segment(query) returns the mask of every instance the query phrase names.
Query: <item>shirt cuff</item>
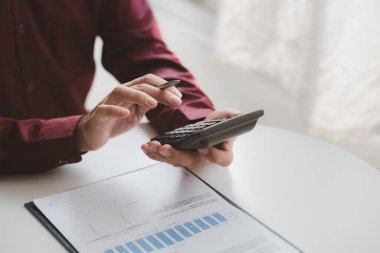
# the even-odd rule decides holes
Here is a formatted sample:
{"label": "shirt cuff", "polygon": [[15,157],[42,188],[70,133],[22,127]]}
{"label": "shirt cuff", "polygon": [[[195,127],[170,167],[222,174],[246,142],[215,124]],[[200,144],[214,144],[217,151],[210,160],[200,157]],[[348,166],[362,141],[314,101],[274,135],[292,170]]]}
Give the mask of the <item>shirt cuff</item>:
{"label": "shirt cuff", "polygon": [[24,142],[10,143],[2,148],[0,163],[0,173],[35,173],[51,169],[69,163],[75,163],[83,160],[79,151],[76,139],[74,135],[76,127],[82,115],[73,116],[43,120],[24,120],[19,123],[19,130]]}
{"label": "shirt cuff", "polygon": [[78,162],[82,160],[77,141],[75,137],[75,131],[78,123],[82,115],[76,115],[67,117],[51,119],[44,122],[40,131],[42,139],[34,142],[32,142],[28,145],[28,149],[32,149],[37,150],[37,152],[44,156],[50,156],[49,163],[54,167],[60,166],[69,163],[73,163]]}

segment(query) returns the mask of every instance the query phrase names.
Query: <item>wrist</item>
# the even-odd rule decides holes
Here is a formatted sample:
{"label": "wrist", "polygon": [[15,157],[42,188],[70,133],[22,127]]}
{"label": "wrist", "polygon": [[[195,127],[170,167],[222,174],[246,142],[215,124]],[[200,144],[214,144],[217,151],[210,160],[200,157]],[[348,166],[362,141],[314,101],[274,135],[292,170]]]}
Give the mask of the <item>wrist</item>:
{"label": "wrist", "polygon": [[74,137],[76,141],[78,148],[79,152],[86,152],[90,151],[86,144],[87,143],[86,139],[86,133],[87,131],[85,130],[86,126],[86,121],[85,116],[82,116],[77,125],[74,133]]}
{"label": "wrist", "polygon": [[91,115],[84,115],[80,120],[76,128],[75,137],[77,141],[79,151],[84,152],[93,151],[98,149],[105,145],[105,144],[111,137],[109,131],[106,127],[98,126],[102,124],[97,124],[92,121]]}

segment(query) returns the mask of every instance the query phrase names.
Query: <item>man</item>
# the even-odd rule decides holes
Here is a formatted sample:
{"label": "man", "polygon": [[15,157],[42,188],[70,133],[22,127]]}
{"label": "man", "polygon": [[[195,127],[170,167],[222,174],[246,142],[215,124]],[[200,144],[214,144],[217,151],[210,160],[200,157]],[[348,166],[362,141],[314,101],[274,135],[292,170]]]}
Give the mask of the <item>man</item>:
{"label": "man", "polygon": [[[54,1],[40,0],[27,1],[19,0],[1,0],[0,5],[0,33],[2,38],[0,44],[0,173],[35,172],[50,169],[68,163],[80,162],[82,153],[100,148],[111,138],[128,130],[137,124],[145,114],[159,133],[202,119],[227,118],[235,116],[239,113],[232,110],[214,111],[211,102],[199,88],[191,74],[167,48],[162,39],[150,8],[145,0],[80,0],[72,1],[58,0]],[[232,161],[232,140],[225,142],[220,150],[213,147],[192,152],[177,150],[170,146],[154,142],[143,144],[141,148],[150,158],[179,166],[193,168],[211,162],[226,166]],[[100,36],[104,42],[102,60],[104,67],[123,84],[117,87],[109,94],[89,113],[85,111],[84,102],[94,76],[95,66],[93,58],[93,47],[96,36]],[[160,91],[156,86],[172,79],[181,79],[181,85]]]}

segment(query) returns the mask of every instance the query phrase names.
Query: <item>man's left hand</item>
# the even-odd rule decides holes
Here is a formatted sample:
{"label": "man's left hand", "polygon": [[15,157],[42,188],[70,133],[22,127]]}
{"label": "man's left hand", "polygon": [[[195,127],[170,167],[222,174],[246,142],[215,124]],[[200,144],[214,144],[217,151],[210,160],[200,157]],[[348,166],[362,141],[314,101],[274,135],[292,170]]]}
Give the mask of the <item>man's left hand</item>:
{"label": "man's left hand", "polygon": [[[184,167],[192,169],[200,167],[209,163],[214,163],[219,165],[225,167],[231,164],[233,160],[233,145],[235,138],[229,139],[222,143],[217,148],[213,146],[207,148],[199,149],[195,151],[190,151],[178,150],[167,144],[162,145],[156,141],[152,141],[142,145],[141,147],[145,154],[146,154],[152,159],[159,161],[168,163],[178,167]],[[235,109],[224,109],[212,113],[204,120],[221,119],[227,119],[243,114]]]}

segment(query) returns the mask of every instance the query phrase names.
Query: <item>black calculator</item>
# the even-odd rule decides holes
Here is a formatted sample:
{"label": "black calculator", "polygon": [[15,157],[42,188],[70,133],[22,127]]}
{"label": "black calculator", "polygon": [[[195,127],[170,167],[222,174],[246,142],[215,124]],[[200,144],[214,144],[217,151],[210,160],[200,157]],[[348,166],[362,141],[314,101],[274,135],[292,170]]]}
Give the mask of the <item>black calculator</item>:
{"label": "black calculator", "polygon": [[151,139],[159,142],[162,144],[169,144],[177,149],[186,150],[194,150],[211,146],[221,143],[225,140],[249,131],[253,129],[257,122],[258,118],[264,115],[264,111],[262,110],[252,112],[248,113],[228,119],[221,119],[202,121],[192,124],[187,125],[165,133],[165,134],[157,136]]}

